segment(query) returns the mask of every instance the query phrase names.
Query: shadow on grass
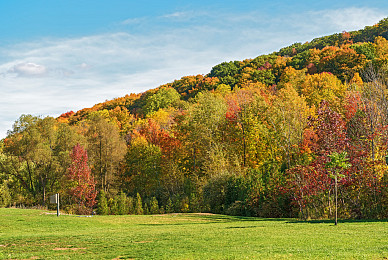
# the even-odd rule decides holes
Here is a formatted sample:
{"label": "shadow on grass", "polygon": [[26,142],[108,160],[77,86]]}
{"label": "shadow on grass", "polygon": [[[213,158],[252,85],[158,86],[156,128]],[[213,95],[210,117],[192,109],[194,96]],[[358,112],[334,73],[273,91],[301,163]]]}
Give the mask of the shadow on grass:
{"label": "shadow on grass", "polygon": [[[345,223],[365,223],[384,222],[388,222],[388,219],[384,219],[380,220],[376,219],[340,219],[342,220],[338,220],[338,224]],[[300,223],[319,224],[325,223],[329,224],[333,224],[334,226],[334,220],[324,219],[326,220],[303,220],[293,219],[292,221],[288,220],[287,223]]]}
{"label": "shadow on grass", "polygon": [[[314,224],[323,223],[334,224],[334,220],[332,219],[316,220],[304,220],[292,218],[270,218],[250,217],[240,216],[218,215],[210,215],[208,216],[203,216],[205,217],[209,217],[214,219],[225,220],[225,222],[246,221],[261,221],[276,222],[274,221],[289,223],[309,223]],[[344,223],[359,223],[388,222],[388,219],[339,219],[337,224]]]}
{"label": "shadow on grass", "polygon": [[220,215],[205,215],[200,217],[203,219],[205,219],[214,220],[220,222],[228,222],[247,221],[276,221],[283,222],[288,221],[291,219],[283,218],[266,218],[252,217],[240,216]]}
{"label": "shadow on grass", "polygon": [[[171,226],[184,225],[202,225],[222,223],[232,223],[249,221],[250,222],[261,222],[265,221],[270,222],[282,222],[286,223],[291,219],[281,218],[260,218],[256,217],[234,216],[214,214],[189,213],[187,214],[175,214],[171,217],[177,216],[177,222],[173,223],[155,223],[139,224],[141,225],[148,226],[173,225]],[[186,222],[187,218],[188,219],[194,222]]]}
{"label": "shadow on grass", "polygon": [[[188,213],[186,214],[176,214],[171,217],[177,216],[177,222],[173,223],[154,223],[142,224],[140,225],[151,226],[170,225],[174,226],[185,225],[204,225],[220,223],[232,223],[249,221],[250,222],[282,222],[286,224],[303,224],[307,223],[312,224],[330,224],[334,225],[334,220],[329,219],[319,220],[303,220],[292,218],[263,218],[255,217],[235,216],[215,214]],[[345,219],[343,220],[339,220],[337,224],[346,223],[361,223],[384,222],[388,222],[388,219],[381,220],[371,219],[365,219],[361,220],[355,219]],[[194,222],[188,222],[184,220],[189,219]],[[249,228],[247,227],[237,227],[240,228]]]}

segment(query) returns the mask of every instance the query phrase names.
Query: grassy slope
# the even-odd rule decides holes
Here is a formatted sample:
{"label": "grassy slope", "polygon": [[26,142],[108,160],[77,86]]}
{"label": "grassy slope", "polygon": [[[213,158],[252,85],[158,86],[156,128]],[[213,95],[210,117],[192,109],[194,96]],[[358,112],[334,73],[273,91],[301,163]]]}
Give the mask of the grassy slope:
{"label": "grassy slope", "polygon": [[362,259],[379,259],[388,258],[388,223],[383,221],[379,222],[345,222],[335,226],[330,222],[301,222],[291,219],[268,219],[233,217],[229,216],[188,214],[148,216],[97,216],[89,217],[63,216],[57,217],[44,211],[36,210],[0,209],[0,259],[7,259],[115,259],[147,258],[152,259],[218,259],[265,258],[276,259],[293,258],[306,259],[316,258],[339,259],[343,258]]}

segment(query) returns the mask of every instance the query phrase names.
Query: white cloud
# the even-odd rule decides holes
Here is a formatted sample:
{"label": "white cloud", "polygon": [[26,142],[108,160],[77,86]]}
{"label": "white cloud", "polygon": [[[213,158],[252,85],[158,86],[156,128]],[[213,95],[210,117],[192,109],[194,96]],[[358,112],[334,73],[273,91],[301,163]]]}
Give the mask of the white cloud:
{"label": "white cloud", "polygon": [[145,21],[147,19],[145,18],[130,18],[128,19],[127,19],[121,22],[122,25],[134,25],[139,24]]}
{"label": "white cloud", "polygon": [[45,66],[40,65],[33,63],[27,62],[29,63],[21,63],[17,64],[10,69],[9,72],[11,73],[15,73],[19,76],[23,76],[27,77],[32,76],[41,76],[46,74],[47,70]]}
{"label": "white cloud", "polygon": [[82,69],[87,69],[91,67],[87,64],[85,63],[84,63],[83,63],[78,66]]}
{"label": "white cloud", "polygon": [[164,18],[178,18],[190,16],[192,15],[187,12],[175,12],[173,13],[172,13],[162,16]]}
{"label": "white cloud", "polygon": [[[166,25],[154,30],[153,23],[159,24],[161,16],[153,20],[149,18],[145,23],[149,27],[144,27],[141,34],[135,34],[124,31],[76,38],[48,39],[4,47],[0,47],[0,85],[0,138],[4,137],[7,130],[11,128],[12,124],[21,114],[48,115],[57,116],[70,110],[76,110],[131,93],[138,93],[172,81],[186,75],[207,74],[213,66],[223,61],[240,60],[271,52],[298,41],[302,42],[318,36],[345,30],[359,29],[377,22],[382,18],[384,10],[350,8],[339,10],[329,10],[272,17],[259,12],[235,14],[227,13],[189,13],[179,12],[166,15],[164,18],[197,17],[193,23],[187,23],[183,26],[172,28]],[[127,20],[126,25],[145,20],[141,17],[138,21]]]}
{"label": "white cloud", "polygon": [[367,25],[372,25],[376,23],[380,20],[386,17],[386,10],[382,10],[371,8],[358,8],[350,7],[345,9],[333,10],[324,10],[310,13],[313,16],[318,16],[317,22],[326,24],[326,26],[330,26],[336,29],[344,30],[348,31],[357,30],[362,28]]}

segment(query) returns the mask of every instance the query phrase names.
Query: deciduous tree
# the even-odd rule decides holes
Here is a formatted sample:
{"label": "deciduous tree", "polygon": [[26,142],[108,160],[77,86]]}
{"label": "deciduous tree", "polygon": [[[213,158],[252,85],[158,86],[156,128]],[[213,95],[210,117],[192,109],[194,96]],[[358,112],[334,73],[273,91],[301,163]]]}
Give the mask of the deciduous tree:
{"label": "deciduous tree", "polygon": [[78,214],[91,214],[93,207],[96,203],[97,192],[95,188],[95,182],[90,169],[88,165],[88,158],[86,150],[81,146],[77,144],[70,155],[71,160],[71,164],[69,168],[68,167],[67,177],[70,183],[69,185],[68,192],[70,196],[72,201],[76,206]]}

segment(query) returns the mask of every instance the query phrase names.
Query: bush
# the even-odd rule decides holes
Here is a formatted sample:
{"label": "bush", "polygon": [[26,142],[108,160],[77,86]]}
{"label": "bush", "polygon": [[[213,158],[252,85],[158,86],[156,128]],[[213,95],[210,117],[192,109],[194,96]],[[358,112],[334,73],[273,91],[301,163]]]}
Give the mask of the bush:
{"label": "bush", "polygon": [[225,197],[227,187],[228,177],[227,175],[220,175],[214,177],[210,179],[206,185],[204,186],[203,191],[204,204],[209,206],[212,213],[218,213],[216,214],[224,213],[224,209],[226,200],[226,195]]}
{"label": "bush", "polygon": [[239,216],[246,216],[247,214],[244,203],[241,201],[234,201],[236,202],[232,203],[226,211],[227,216],[228,215]]}
{"label": "bush", "polygon": [[11,201],[11,194],[10,194],[8,186],[6,182],[4,182],[0,187],[0,207],[6,207],[10,205]]}
{"label": "bush", "polygon": [[189,212],[189,198],[186,196],[185,195],[182,199],[180,205],[181,203],[180,210],[181,212],[185,213]]}
{"label": "bush", "polygon": [[108,215],[109,213],[109,209],[107,200],[105,192],[102,190],[99,192],[98,199],[97,214],[102,215]]}

